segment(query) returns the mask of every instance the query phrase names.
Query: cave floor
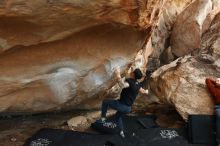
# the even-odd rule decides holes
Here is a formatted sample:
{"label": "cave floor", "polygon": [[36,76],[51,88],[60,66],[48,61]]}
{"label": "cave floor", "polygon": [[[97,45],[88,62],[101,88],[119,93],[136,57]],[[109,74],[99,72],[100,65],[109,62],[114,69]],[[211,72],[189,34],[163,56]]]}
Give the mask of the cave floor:
{"label": "cave floor", "polygon": [[0,146],[22,146],[26,140],[26,139],[30,137],[35,133],[42,128],[54,128],[61,129],[70,130],[66,122],[66,121],[70,119],[71,117],[76,116],[75,112],[70,112],[66,113],[48,114],[35,115],[31,116],[22,116],[7,118],[2,118],[0,121]]}
{"label": "cave floor", "polygon": [[[85,114],[85,113],[89,111],[77,111],[73,112],[53,113],[51,113],[41,114],[29,116],[22,116],[4,117],[0,117],[0,146],[22,146],[26,140],[39,130],[43,128],[54,128],[59,129],[70,130],[70,129],[67,124],[67,120],[71,119],[71,118],[76,116]],[[161,126],[164,127],[180,127],[184,126],[184,122],[175,110],[166,106],[160,105],[153,105],[146,108],[148,109],[142,110],[133,110],[133,113],[150,114],[154,114],[158,117],[156,122]]]}

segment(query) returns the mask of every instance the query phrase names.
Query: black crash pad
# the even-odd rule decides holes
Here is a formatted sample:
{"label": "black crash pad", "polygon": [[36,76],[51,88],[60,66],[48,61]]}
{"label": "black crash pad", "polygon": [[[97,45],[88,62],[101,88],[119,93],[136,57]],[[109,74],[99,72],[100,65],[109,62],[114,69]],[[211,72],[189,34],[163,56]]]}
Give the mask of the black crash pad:
{"label": "black crash pad", "polygon": [[[41,129],[34,135],[25,142],[24,146],[205,146],[201,144],[189,144],[186,136],[187,132],[187,128],[183,129],[163,128],[159,127],[153,122],[156,118],[148,116],[141,117],[131,116],[127,116],[122,120],[125,120],[124,125],[126,130],[125,134],[125,138],[121,138],[118,134],[96,134],[66,130],[56,129]],[[213,145],[206,145],[211,146]]]}
{"label": "black crash pad", "polygon": [[[158,127],[158,126],[155,121],[156,117],[154,116],[124,116],[123,118],[124,130],[126,133],[130,133],[130,134],[134,133],[139,130],[142,129],[144,129]],[[107,120],[107,121],[103,123],[97,122],[97,121],[91,124],[91,127],[96,130],[102,133],[106,133],[113,134],[119,133],[119,131],[118,126],[113,126],[118,124],[115,123],[114,117],[111,118]]]}
{"label": "black crash pad", "polygon": [[151,128],[147,129],[144,129],[137,131],[135,135],[126,135],[126,137],[122,139],[119,135],[115,134],[116,135],[110,134],[95,134],[73,131],[68,130],[48,129],[42,129],[38,131],[35,135],[28,139],[24,145],[25,146],[204,146],[202,145],[195,145],[189,144],[183,135],[182,129],[178,129],[158,128]]}
{"label": "black crash pad", "polygon": [[215,131],[215,116],[213,115],[189,115],[188,120],[188,132],[189,140],[191,143],[198,144],[205,144],[216,145],[216,143],[215,136],[216,138]]}
{"label": "black crash pad", "polygon": [[91,124],[91,128],[92,128],[97,131],[102,133],[109,134],[115,134],[119,133],[119,129],[116,123],[113,121],[107,120],[109,121],[106,121],[102,123],[98,121],[95,122]]}
{"label": "black crash pad", "polygon": [[45,128],[47,129],[42,129],[37,132],[34,136],[27,140],[24,146],[102,146],[105,144],[106,140],[109,136],[110,135],[105,135],[95,134],[85,133],[74,131],[65,130],[53,129],[49,129]]}

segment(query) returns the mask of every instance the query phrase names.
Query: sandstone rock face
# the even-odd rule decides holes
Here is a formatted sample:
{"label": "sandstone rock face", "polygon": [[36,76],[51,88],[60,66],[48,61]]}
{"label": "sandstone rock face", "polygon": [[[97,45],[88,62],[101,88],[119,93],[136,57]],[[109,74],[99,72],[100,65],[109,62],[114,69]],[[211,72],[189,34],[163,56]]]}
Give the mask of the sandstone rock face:
{"label": "sandstone rock face", "polygon": [[208,92],[205,83],[205,78],[209,76],[220,76],[220,72],[216,71],[212,64],[206,64],[198,61],[193,57],[187,56],[177,60],[173,62],[168,65],[165,65],[157,70],[153,73],[151,83],[150,81],[151,89],[163,103],[168,103],[166,104],[174,105],[176,109],[182,117],[186,120],[189,114],[213,114],[213,102],[212,98]]}
{"label": "sandstone rock face", "polygon": [[[195,57],[189,56],[176,60],[169,64],[161,67],[154,72],[150,81],[150,88],[156,95],[160,100],[160,102],[168,104],[175,107],[176,109],[183,118],[183,119],[187,120],[189,114],[213,114],[213,102],[212,97],[209,93],[206,87],[205,82],[205,77],[212,76],[219,77],[220,73],[218,69],[220,65],[219,62],[219,47],[218,43],[219,37],[219,18],[220,18],[218,6],[214,5],[217,1],[213,2],[213,9],[214,10],[210,11],[210,2],[204,0],[202,4],[200,0],[190,4],[182,13],[180,13],[173,27],[173,31],[171,35],[171,51],[177,56],[181,56],[185,55],[190,52],[195,48],[199,48],[198,54],[194,53]],[[158,53],[163,58],[170,57],[168,52],[163,52],[162,54]],[[188,26],[192,26],[196,29],[187,29]],[[198,20],[203,20],[203,22],[198,23]],[[188,50],[187,46],[192,49],[192,50]],[[204,8],[200,9],[205,6],[206,8],[206,12]],[[176,31],[176,36],[173,35]],[[177,30],[177,24],[179,25]],[[184,30],[181,33],[180,30]],[[198,38],[198,41],[194,40]],[[199,3],[201,4],[199,7]],[[187,18],[186,20],[183,19]]]}
{"label": "sandstone rock face", "polygon": [[177,20],[174,25],[173,28],[171,36],[171,46],[173,54],[174,54],[179,57],[185,55],[189,53],[193,50],[199,48],[201,39],[202,31],[202,26],[204,21],[206,17],[212,9],[212,1],[210,0],[197,0],[187,7],[178,17]]}
{"label": "sandstone rock face", "polygon": [[152,0],[147,1],[125,0],[115,0],[105,1],[95,0],[91,1],[85,0],[80,1],[60,0],[40,0],[36,1],[28,0],[10,0],[8,1],[1,1],[0,4],[0,37],[0,50],[3,51],[17,45],[25,45],[25,46],[58,40],[69,36],[76,32],[80,31],[87,28],[101,24],[110,23],[117,23],[129,25],[137,27],[143,29],[150,26],[150,14],[145,12],[150,12],[151,10],[157,3]]}
{"label": "sandstone rock face", "polygon": [[175,22],[178,15],[183,11],[185,7],[189,5],[192,0],[179,1],[171,0],[167,0],[164,2],[159,3],[158,7],[156,7],[154,11],[156,11],[154,16],[152,16],[153,30],[151,34],[151,38],[150,47],[152,47],[153,52],[152,56],[159,58],[162,52],[169,47],[170,36],[173,25]]}
{"label": "sandstone rock face", "polygon": [[[100,101],[105,97],[110,95],[109,91],[115,84],[113,73],[114,68],[118,66],[124,71],[127,66],[131,64],[135,67],[139,67],[144,71],[147,69],[149,64],[152,71],[159,67],[161,59],[165,65],[174,59],[173,53],[177,56],[181,56],[200,46],[200,37],[203,32],[207,32],[203,35],[202,42],[202,50],[210,50],[205,44],[209,44],[212,49],[212,55],[216,58],[219,54],[218,50],[219,46],[218,39],[218,11],[209,14],[210,18],[206,17],[211,10],[213,2],[213,8],[217,9],[218,0],[197,0],[192,3],[193,0],[137,0],[110,0],[106,1],[98,0],[94,0],[90,1],[86,0],[75,1],[65,0],[8,0],[6,1],[0,1],[0,106],[0,112],[25,113],[32,113],[59,110],[67,110],[77,108],[86,109],[96,108],[100,106]],[[191,108],[192,112],[196,109],[188,103],[181,105],[179,101],[184,100],[182,93],[187,91],[176,90],[172,95],[172,100],[166,98],[171,96],[169,91],[164,88],[160,93],[154,83],[162,84],[170,80],[157,80],[155,76],[151,85],[156,88],[153,91],[159,96],[161,100],[169,104],[173,103],[181,115],[186,118],[187,108]],[[185,65],[200,70],[193,64],[197,61],[192,60],[187,63],[182,63],[183,69]],[[182,69],[174,82],[187,74],[191,74]],[[191,87],[203,84],[192,80],[192,83],[196,82],[196,84],[183,84]],[[210,112],[212,111],[208,108],[201,111],[201,113]],[[170,70],[163,73],[168,75]],[[206,23],[202,23],[206,18]],[[194,27],[189,31],[189,27]],[[172,44],[170,47],[170,37]]]}
{"label": "sandstone rock face", "polygon": [[215,59],[219,59],[220,53],[220,13],[218,10],[217,12],[219,13],[215,13],[215,14],[209,28],[203,36],[202,38],[201,49],[200,53],[203,54],[208,54],[212,55]]}
{"label": "sandstone rock face", "polygon": [[220,5],[220,0],[212,0],[213,4],[213,9],[215,9],[219,7]]}
{"label": "sandstone rock face", "polygon": [[[63,0],[59,1],[55,0],[41,0],[37,1],[27,0],[11,0],[9,1],[1,1],[0,6],[0,17],[1,25],[0,23],[1,46],[1,50],[5,50],[17,45],[29,45],[38,44],[42,42],[48,42],[61,39],[71,35],[73,33],[81,30],[98,24],[102,24],[108,22],[116,22],[126,24],[134,25],[138,25],[138,17],[132,16],[130,15],[135,15],[137,13],[132,13],[137,9],[137,4],[133,1],[127,2],[127,3],[119,1],[110,1],[106,2],[102,1],[75,1]],[[100,19],[102,21],[96,21]],[[137,15],[138,16],[138,10]]]}
{"label": "sandstone rock face", "polygon": [[[91,102],[93,98],[102,97],[106,89],[110,88],[114,83],[113,76],[113,70],[115,66],[120,66],[122,70],[134,59],[137,52],[143,44],[145,35],[144,31],[149,25],[150,17],[143,17],[144,12],[153,8],[157,4],[152,2],[147,8],[144,1],[137,2],[136,0],[129,1],[125,0],[103,1],[98,0],[90,1],[85,0],[81,1],[58,0],[41,0],[37,1],[27,0],[11,0],[7,1],[0,1],[0,98],[0,112],[22,112],[29,113],[78,108],[85,108],[87,103],[91,103],[90,108],[94,107]],[[80,104],[84,106],[79,107]]]}
{"label": "sandstone rock face", "polygon": [[[141,67],[144,71],[146,62],[142,57],[143,51],[139,51],[139,56],[135,57],[137,51],[141,49],[144,43],[148,38],[151,26],[157,20],[158,12],[163,4],[158,0],[139,1],[133,0],[120,0],[102,1],[96,0],[92,1],[46,0],[35,1],[27,0],[0,1],[0,66],[0,111],[9,112],[38,112],[77,108],[87,108],[98,107],[98,102],[105,93],[105,90],[109,88],[113,85],[113,67],[120,66],[123,70],[127,64],[133,63],[134,66]],[[177,6],[181,7],[189,2],[178,2]],[[169,2],[166,2],[165,10],[170,10],[167,8]]]}
{"label": "sandstone rock face", "polygon": [[[146,61],[146,65],[148,62],[150,63],[152,59],[159,63],[162,62],[162,64],[171,62],[173,58],[172,54],[171,53],[168,48],[170,48],[170,36],[172,28],[175,22],[178,15],[190,4],[191,4],[192,0],[182,0],[178,1],[174,0],[165,0],[167,1],[162,1],[158,2],[158,5],[154,9],[151,16],[152,28],[152,32],[145,46],[145,48],[144,57]],[[162,59],[160,59],[162,53],[166,54],[171,57],[168,58],[162,56]],[[159,66],[155,65],[155,69]],[[147,57],[151,56],[150,57],[150,58]]]}
{"label": "sandstone rock face", "polygon": [[24,112],[33,111],[44,111],[58,109],[63,107],[68,108],[72,108],[84,100],[96,96],[102,93],[114,82],[110,81],[113,77],[113,69],[117,66],[126,66],[135,54],[135,49],[141,45],[142,33],[126,26],[114,27],[116,26],[110,24],[108,25],[103,25],[81,31],[65,39],[49,43],[19,48],[11,49],[0,54],[0,65],[1,63],[0,76],[1,89],[0,96],[0,111],[20,111]]}
{"label": "sandstone rock face", "polygon": [[209,29],[212,22],[215,17],[220,11],[220,6],[216,8],[211,11],[208,15],[204,21],[202,28],[202,34],[206,33],[207,30],[208,32],[208,28]]}

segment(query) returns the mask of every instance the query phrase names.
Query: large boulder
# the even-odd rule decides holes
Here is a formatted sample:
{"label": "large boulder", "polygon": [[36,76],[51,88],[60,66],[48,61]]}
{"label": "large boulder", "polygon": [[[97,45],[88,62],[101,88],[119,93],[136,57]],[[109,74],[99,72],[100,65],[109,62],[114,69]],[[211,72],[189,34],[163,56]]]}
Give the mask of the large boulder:
{"label": "large boulder", "polygon": [[217,14],[215,10],[215,12],[209,28],[206,32],[202,37],[202,42],[200,46],[201,48],[200,54],[207,54],[212,55],[215,59],[219,59],[220,53],[220,11],[218,10],[216,11],[218,12]]}
{"label": "large boulder", "polygon": [[202,32],[202,26],[204,21],[206,17],[212,9],[212,1],[210,0],[196,0],[183,11],[178,17],[173,27],[171,37],[171,43],[172,53],[176,56],[178,57],[183,56],[200,47],[201,38]]}
{"label": "large boulder", "polygon": [[39,112],[64,108],[65,109],[71,109],[83,101],[103,94],[114,82],[113,70],[116,66],[125,67],[135,55],[137,50],[141,45],[143,33],[127,26],[117,26],[110,24],[106,24],[84,30],[65,39],[53,42],[19,48],[11,49],[0,54],[0,107],[0,111],[21,112]]}
{"label": "large boulder", "polygon": [[148,12],[158,3],[152,3],[147,7],[145,2],[138,2],[135,0],[114,0],[106,1],[94,0],[90,1],[86,0],[77,1],[63,0],[40,0],[36,1],[28,0],[11,0],[9,1],[0,1],[0,99],[0,112],[25,113],[30,113],[51,111],[58,110],[67,110],[77,108],[92,108],[97,107],[96,98],[99,102],[106,95],[105,90],[111,88],[114,83],[113,69],[119,65],[123,71],[132,61],[136,54],[143,44],[146,33],[145,29],[150,26],[150,17],[144,17],[141,15],[147,15],[143,12]]}
{"label": "large boulder", "polygon": [[[220,65],[219,57],[220,53],[219,48],[219,30],[220,26],[219,19],[220,17],[218,8],[213,9],[206,18],[201,28],[201,33],[204,33],[201,40],[199,54],[193,54],[196,56],[187,56],[183,58],[180,58],[167,65],[162,66],[154,72],[150,81],[150,88],[155,95],[160,99],[160,102],[174,106],[179,113],[183,118],[183,119],[187,120],[189,114],[213,114],[214,110],[214,105],[212,97],[209,93],[205,84],[205,77],[212,76],[219,77],[220,75],[219,69]],[[185,11],[190,7],[189,6]]]}
{"label": "large boulder", "polygon": [[214,9],[209,13],[204,21],[202,28],[202,34],[206,33],[208,31],[213,20],[220,11],[220,6],[218,6],[218,7]]}
{"label": "large boulder", "polygon": [[[170,49],[168,49],[170,45],[170,36],[172,29],[173,26],[178,16],[187,6],[191,4],[192,0],[178,0],[180,1],[172,0],[165,0],[167,1],[162,1],[158,2],[158,5],[154,7],[154,8],[151,15],[152,31],[151,35],[150,35],[148,40],[146,42],[144,54],[144,57],[146,61],[146,64],[151,62],[152,58],[153,58],[157,60],[160,60],[160,56],[162,56],[161,59],[163,63],[167,63],[173,60],[173,58]],[[171,57],[168,58],[163,56],[165,56],[164,54],[166,54]],[[164,51],[165,53],[161,55]],[[154,67],[157,68],[157,65]],[[150,55],[150,59],[148,58]]]}
{"label": "large boulder", "polygon": [[209,76],[220,76],[220,72],[215,69],[214,65],[202,62],[196,60],[200,60],[190,56],[186,56],[186,57],[178,59],[167,65],[165,65],[160,68],[153,73],[152,78],[150,82],[150,88],[155,95],[159,98],[161,102],[174,106],[179,113],[183,118],[183,119],[187,120],[189,114],[213,114],[214,110],[214,105],[213,100],[206,87],[205,82],[205,78]]}
{"label": "large boulder", "polygon": [[72,35],[74,33],[90,27],[96,26],[101,24],[112,23],[123,24],[136,27],[143,31],[148,28],[152,25],[151,16],[151,12],[154,8],[158,6],[159,0],[148,0],[146,3],[146,0],[110,0],[106,1],[94,0],[90,1],[86,0],[71,0],[40,0],[36,1],[28,0],[11,0],[9,1],[0,1],[0,47],[0,52],[8,49],[15,46],[20,45],[25,45],[25,46],[37,44],[45,42],[49,42],[62,39]]}
{"label": "large boulder", "polygon": [[[166,51],[162,56],[165,54],[172,60],[171,52],[173,48],[169,47],[170,32],[177,17],[188,5],[191,5],[192,0],[168,0],[164,1],[158,0],[110,0],[106,1],[94,0],[90,1],[86,0],[75,1],[67,0],[10,0],[6,1],[0,1],[0,95],[0,112],[25,113],[30,113],[51,111],[58,110],[67,110],[77,108],[89,109],[100,106],[100,101],[109,94],[108,92],[115,83],[113,73],[113,69],[119,65],[123,72],[127,66],[131,64],[145,71],[149,56],[151,55],[150,67],[152,71],[159,66],[159,58],[162,52]],[[211,1],[201,2],[197,8],[203,19],[209,9]],[[204,7],[206,11],[200,10]],[[197,14],[197,10],[192,12]]]}
{"label": "large boulder", "polygon": [[[146,7],[142,7],[134,0],[115,0],[105,1],[95,0],[91,1],[85,0],[80,1],[60,0],[40,0],[36,1],[30,0],[17,0],[3,1],[1,0],[0,3],[0,47],[0,51],[6,50],[14,46],[21,45],[25,45],[25,46],[42,43],[43,42],[49,42],[62,39],[74,33],[87,28],[101,24],[108,23],[118,23],[135,26],[137,27],[140,26],[144,27],[141,20],[139,20],[140,11],[144,11]],[[143,20],[147,23],[148,19]]]}
{"label": "large boulder", "polygon": [[190,4],[191,4],[192,0],[182,0],[178,1],[172,0],[167,0],[164,2],[161,1],[160,5],[157,6],[159,7],[155,7],[153,15],[151,20],[154,22],[152,28],[153,26],[153,30],[151,34],[151,41],[153,52],[153,56],[159,58],[162,52],[170,46],[170,36],[172,29],[173,26],[179,14]]}
{"label": "large boulder", "polygon": [[[192,0],[184,1],[168,0],[164,3],[159,0],[142,0],[138,1],[134,0],[115,0],[105,1],[95,0],[91,1],[83,0],[79,1],[61,0],[40,0],[36,1],[26,0],[12,0],[8,1],[0,1],[0,67],[0,112],[5,112],[28,113],[61,110],[65,110],[77,108],[89,109],[100,106],[100,102],[107,94],[105,90],[110,89],[114,83],[113,70],[115,66],[120,66],[123,71],[128,64],[132,64],[145,70],[146,60],[146,52],[152,53],[146,49],[142,50],[150,35],[151,29],[156,29],[156,27],[150,27],[159,24],[159,28],[157,32],[170,29],[175,18]],[[161,41],[156,42],[157,36],[153,39],[154,43],[162,42],[163,45],[168,36],[164,36]],[[167,28],[162,28],[168,24]]]}

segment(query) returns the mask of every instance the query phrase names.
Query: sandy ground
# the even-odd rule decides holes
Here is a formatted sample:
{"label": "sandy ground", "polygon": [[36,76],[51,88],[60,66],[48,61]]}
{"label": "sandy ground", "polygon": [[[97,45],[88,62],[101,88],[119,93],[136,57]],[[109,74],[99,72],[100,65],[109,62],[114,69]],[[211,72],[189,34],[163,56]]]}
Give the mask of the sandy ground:
{"label": "sandy ground", "polygon": [[1,118],[0,123],[0,146],[22,146],[26,140],[27,139],[33,135],[34,133],[42,128],[51,128],[64,129],[69,130],[69,128],[66,122],[66,121],[70,119],[71,117],[76,116],[76,113],[73,113],[69,112],[67,113],[63,113],[53,114],[55,113],[37,115],[31,116],[25,116],[6,118]]}

